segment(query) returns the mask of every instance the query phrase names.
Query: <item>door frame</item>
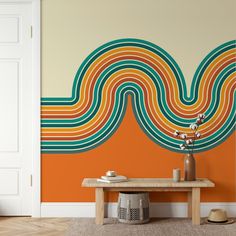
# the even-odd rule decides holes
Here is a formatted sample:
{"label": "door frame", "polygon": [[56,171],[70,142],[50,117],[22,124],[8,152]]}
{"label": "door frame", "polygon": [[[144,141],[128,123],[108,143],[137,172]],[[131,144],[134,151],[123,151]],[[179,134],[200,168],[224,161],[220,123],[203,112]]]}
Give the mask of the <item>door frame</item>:
{"label": "door frame", "polygon": [[32,81],[32,92],[33,96],[32,103],[32,127],[33,125],[32,134],[33,141],[32,152],[32,198],[32,209],[31,213],[32,217],[41,217],[41,143],[41,135],[40,137],[41,123],[40,115],[41,107],[41,0],[0,0],[0,4],[19,4],[26,3],[31,4],[32,14]]}
{"label": "door frame", "polygon": [[31,0],[32,4],[32,25],[33,29],[32,46],[32,67],[33,89],[32,87],[33,95],[33,127],[34,125],[33,132],[33,150],[32,157],[33,155],[32,162],[32,213],[31,213],[33,217],[41,217],[41,0]]}

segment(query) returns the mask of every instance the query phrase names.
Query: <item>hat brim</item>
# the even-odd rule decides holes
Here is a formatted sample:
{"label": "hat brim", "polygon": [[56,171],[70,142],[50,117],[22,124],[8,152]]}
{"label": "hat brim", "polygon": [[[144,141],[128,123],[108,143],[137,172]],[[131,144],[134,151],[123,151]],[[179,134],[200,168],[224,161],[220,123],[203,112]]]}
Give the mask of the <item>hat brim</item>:
{"label": "hat brim", "polygon": [[225,222],[217,222],[209,221],[208,218],[205,218],[204,222],[208,224],[216,225],[220,225],[231,224],[235,222],[234,219],[229,219]]}

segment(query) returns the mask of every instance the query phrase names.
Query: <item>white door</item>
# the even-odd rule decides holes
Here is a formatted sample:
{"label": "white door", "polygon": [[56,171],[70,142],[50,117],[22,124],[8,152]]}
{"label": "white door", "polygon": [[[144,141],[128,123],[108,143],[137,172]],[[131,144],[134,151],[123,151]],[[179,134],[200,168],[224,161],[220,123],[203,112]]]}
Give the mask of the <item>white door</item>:
{"label": "white door", "polygon": [[32,201],[31,180],[32,158],[32,53],[31,24],[32,20],[31,9],[31,4],[23,3],[19,4],[0,4],[0,215],[31,215]]}

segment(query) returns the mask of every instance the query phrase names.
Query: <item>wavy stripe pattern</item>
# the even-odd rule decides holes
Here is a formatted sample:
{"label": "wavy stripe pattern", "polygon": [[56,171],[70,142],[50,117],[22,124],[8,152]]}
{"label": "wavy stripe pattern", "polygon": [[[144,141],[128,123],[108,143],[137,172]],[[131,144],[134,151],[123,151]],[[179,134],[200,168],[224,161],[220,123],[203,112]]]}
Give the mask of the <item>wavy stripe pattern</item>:
{"label": "wavy stripe pattern", "polygon": [[72,96],[68,98],[42,98],[42,153],[73,153],[86,151],[99,145],[109,138],[119,126],[125,113],[127,102],[127,96],[131,96],[133,109],[138,123],[146,134],[156,143],[170,150],[180,152],[179,145],[182,141],[173,137],[174,130],[180,130],[188,133],[190,124],[195,121],[197,114],[205,113],[207,118],[201,128],[202,138],[196,141],[195,150],[199,152],[213,148],[225,140],[235,128],[235,107],[236,95],[235,91],[236,81],[236,40],[225,43],[208,54],[200,64],[194,75],[189,96],[188,95],[184,77],[178,65],[168,53],[156,45],[140,39],[120,39],[108,43],[98,48],[87,57],[81,65],[75,77],[72,90]]}

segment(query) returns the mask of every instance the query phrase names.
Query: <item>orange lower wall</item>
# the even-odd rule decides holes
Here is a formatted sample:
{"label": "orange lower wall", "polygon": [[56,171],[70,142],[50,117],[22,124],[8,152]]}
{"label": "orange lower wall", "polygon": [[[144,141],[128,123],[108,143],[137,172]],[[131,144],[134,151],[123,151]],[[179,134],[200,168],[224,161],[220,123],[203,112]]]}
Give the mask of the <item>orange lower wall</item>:
{"label": "orange lower wall", "polygon": [[[94,201],[94,189],[81,188],[81,183],[84,177],[99,177],[107,171],[112,169],[121,174],[131,177],[171,177],[173,168],[180,167],[183,174],[183,154],[178,153],[174,153],[158,146],[145,135],[137,123],[133,114],[130,99],[125,117],[118,130],[110,139],[100,146],[90,151],[78,154],[42,154],[42,202],[89,202]],[[221,145],[209,151],[201,153],[195,155],[197,164],[197,177],[207,177],[215,182],[216,187],[208,190],[203,190],[201,200],[207,202],[229,202],[236,201],[236,185],[235,181],[236,177],[235,172],[236,161],[235,152],[235,132]],[[151,195],[151,201],[185,201],[185,195],[177,193],[155,193]],[[108,201],[116,201],[116,194],[109,192]]]}

